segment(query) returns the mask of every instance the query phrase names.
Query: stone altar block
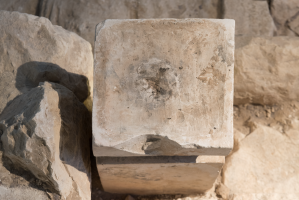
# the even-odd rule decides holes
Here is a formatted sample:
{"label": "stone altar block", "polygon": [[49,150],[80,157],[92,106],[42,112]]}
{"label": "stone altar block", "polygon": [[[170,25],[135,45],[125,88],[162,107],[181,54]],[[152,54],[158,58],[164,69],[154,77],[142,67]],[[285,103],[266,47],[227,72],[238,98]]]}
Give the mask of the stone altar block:
{"label": "stone altar block", "polygon": [[234,20],[202,19],[150,19],[148,20],[107,20],[99,24],[96,29],[94,80],[93,125],[93,145],[94,155],[98,157],[163,156],[196,156],[200,155],[219,156],[228,155],[233,146],[233,93],[234,59]]}

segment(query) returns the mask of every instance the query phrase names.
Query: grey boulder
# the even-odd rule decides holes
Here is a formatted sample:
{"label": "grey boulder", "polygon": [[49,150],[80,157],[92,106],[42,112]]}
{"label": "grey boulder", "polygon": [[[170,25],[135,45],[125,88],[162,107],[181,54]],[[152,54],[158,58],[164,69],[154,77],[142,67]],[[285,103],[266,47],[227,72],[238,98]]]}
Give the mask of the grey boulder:
{"label": "grey boulder", "polygon": [[60,195],[66,199],[90,199],[91,194],[90,187],[90,169],[89,140],[91,136],[91,126],[90,115],[87,109],[69,89],[59,84],[45,82],[14,99],[4,110],[0,116],[0,129],[2,133],[1,139],[5,155],[17,166],[30,171],[35,177],[43,182],[47,190]]}

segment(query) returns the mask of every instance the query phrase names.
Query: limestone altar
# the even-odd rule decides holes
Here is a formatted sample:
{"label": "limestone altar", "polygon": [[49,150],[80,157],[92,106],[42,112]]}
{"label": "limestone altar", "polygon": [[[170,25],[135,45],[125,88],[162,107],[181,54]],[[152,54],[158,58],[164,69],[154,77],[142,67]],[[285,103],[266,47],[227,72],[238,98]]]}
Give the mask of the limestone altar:
{"label": "limestone altar", "polygon": [[[233,146],[233,86],[234,64],[234,20],[190,19],[150,19],[148,20],[107,20],[99,24],[96,29],[94,79],[93,126],[93,153],[97,157],[99,169],[104,189],[110,188],[101,172],[106,166],[113,175],[129,174],[123,170],[119,171],[115,168],[114,172],[103,159],[139,157],[141,162],[133,161],[134,165],[138,165],[140,169],[150,166],[144,157],[155,160],[153,164],[157,167],[145,170],[146,174],[155,177],[155,172],[162,168],[163,156],[190,157],[195,156],[201,159],[188,162],[179,162],[187,172],[190,162],[198,171],[203,163],[224,163],[213,157],[222,157],[228,155]],[[112,163],[120,166],[124,164],[130,172],[130,160],[118,160]],[[132,186],[133,190],[118,190],[118,186],[114,186],[114,191],[138,193],[135,186]],[[149,186],[148,193],[174,193],[168,190],[152,190]],[[211,171],[218,172],[221,168],[222,164]],[[170,171],[160,184],[171,176]],[[141,177],[131,175],[135,181]],[[209,187],[216,179],[209,181]],[[207,157],[211,157],[209,161],[205,161]],[[185,193],[191,192],[187,188]],[[194,179],[195,184],[199,181]],[[197,191],[201,190],[200,186]]]}

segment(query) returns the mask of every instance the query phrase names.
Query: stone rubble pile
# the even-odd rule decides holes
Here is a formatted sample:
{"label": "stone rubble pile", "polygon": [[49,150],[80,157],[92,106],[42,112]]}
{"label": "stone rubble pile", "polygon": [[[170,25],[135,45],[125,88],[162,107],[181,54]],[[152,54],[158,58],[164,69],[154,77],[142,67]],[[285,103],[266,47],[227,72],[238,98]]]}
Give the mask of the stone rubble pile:
{"label": "stone rubble pile", "polygon": [[[275,200],[285,199],[290,200],[297,199],[299,162],[297,158],[299,109],[297,84],[299,52],[298,48],[299,22],[299,0],[246,0],[242,1],[234,0],[107,0],[0,0],[0,10],[17,11],[13,12],[0,11],[0,137],[0,199],[36,199],[40,200],[57,199],[91,199],[96,200],[115,199],[168,199],[201,200],[205,199],[252,200],[258,199]],[[192,195],[187,194],[143,196],[107,193],[103,192],[92,155],[90,162],[91,118],[93,91],[93,54],[95,35],[95,25],[106,19],[141,19],[144,18],[201,18],[236,19],[235,53],[234,112],[234,149],[226,158],[224,167],[211,189],[204,194]],[[164,145],[154,144],[150,141],[143,145],[145,150],[151,153],[164,152],[168,150]],[[122,171],[129,168],[117,168]],[[125,144],[118,148],[126,148]]]}

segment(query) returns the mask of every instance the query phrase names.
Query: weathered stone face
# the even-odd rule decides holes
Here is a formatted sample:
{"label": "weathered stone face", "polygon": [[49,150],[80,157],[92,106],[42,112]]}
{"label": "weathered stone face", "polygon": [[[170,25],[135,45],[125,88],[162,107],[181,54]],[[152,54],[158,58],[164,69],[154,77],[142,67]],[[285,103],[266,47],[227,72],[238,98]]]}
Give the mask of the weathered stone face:
{"label": "weathered stone face", "polygon": [[296,101],[299,95],[298,88],[299,81],[298,79],[299,71],[298,67],[299,63],[298,59],[299,55],[299,41],[298,37],[236,37],[235,69],[235,82],[234,89],[235,87],[234,104],[237,105],[251,103],[265,105],[269,105],[280,104],[286,101]]}
{"label": "weathered stone face", "polygon": [[184,20],[165,19],[161,20],[107,20],[97,26],[96,32],[94,82],[95,80],[93,119],[94,152],[96,156],[171,155],[227,155],[232,147],[233,140],[232,115],[233,92],[234,46],[234,20],[224,20],[188,19]]}

